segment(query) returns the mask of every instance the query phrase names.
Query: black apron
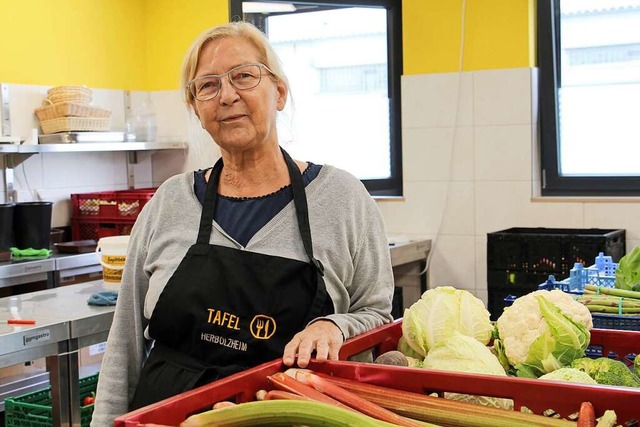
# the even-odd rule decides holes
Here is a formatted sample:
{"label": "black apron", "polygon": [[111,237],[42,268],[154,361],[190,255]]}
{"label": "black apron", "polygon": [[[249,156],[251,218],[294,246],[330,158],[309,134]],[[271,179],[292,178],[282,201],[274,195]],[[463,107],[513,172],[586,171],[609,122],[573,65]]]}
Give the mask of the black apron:
{"label": "black apron", "polygon": [[149,322],[149,336],[156,341],[143,368],[129,410],[133,410],[262,363],[281,357],[286,344],[313,319],[334,312],[333,304],[325,289],[322,264],[314,258],[304,184],[298,167],[286,152],[282,150],[289,171],[299,229],[305,250],[311,263],[209,244],[211,233],[219,179],[223,164],[221,158],[214,166],[206,189],[197,242],[191,247],[160,295]]}

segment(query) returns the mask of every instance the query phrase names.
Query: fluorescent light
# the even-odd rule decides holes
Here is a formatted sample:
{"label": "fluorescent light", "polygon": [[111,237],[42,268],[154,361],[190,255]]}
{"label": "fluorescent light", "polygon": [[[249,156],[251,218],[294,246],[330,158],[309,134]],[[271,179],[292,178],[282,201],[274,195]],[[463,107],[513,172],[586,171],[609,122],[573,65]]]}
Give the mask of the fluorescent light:
{"label": "fluorescent light", "polygon": [[258,2],[242,2],[243,13],[263,13],[286,12],[292,12],[296,11],[296,7],[291,3],[280,3]]}

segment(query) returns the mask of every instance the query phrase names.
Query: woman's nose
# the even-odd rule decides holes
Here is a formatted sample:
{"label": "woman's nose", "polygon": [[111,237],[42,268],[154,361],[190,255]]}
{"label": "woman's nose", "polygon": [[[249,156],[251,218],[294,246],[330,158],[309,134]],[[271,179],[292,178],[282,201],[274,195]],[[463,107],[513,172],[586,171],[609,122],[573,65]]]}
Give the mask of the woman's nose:
{"label": "woman's nose", "polygon": [[219,96],[220,103],[225,104],[229,104],[235,102],[239,97],[238,91],[236,89],[231,83],[228,78],[221,78],[221,84]]}

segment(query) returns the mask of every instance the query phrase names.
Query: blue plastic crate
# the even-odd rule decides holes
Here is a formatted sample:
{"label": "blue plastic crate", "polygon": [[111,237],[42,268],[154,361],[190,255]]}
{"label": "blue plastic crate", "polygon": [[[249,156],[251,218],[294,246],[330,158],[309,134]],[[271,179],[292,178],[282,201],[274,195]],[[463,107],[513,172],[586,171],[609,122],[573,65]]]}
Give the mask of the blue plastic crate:
{"label": "blue plastic crate", "polygon": [[574,267],[570,272],[570,277],[558,282],[553,275],[550,275],[547,281],[539,285],[538,288],[548,290],[559,289],[565,292],[573,294],[582,295],[586,285],[591,285],[611,288],[615,288],[615,273],[619,264],[612,261],[612,257],[606,256],[601,252],[595,259],[594,265],[584,268],[581,263],[575,263]]}

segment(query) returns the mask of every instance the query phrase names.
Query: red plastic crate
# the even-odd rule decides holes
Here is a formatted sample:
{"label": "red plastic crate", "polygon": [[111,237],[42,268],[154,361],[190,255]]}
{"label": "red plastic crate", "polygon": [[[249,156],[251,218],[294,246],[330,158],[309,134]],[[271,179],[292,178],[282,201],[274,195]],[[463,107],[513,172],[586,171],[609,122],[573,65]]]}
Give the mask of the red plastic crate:
{"label": "red plastic crate", "polygon": [[72,240],[98,240],[104,237],[124,235],[129,235],[136,220],[136,218],[116,220],[112,220],[76,218],[72,218],[71,222]]}
{"label": "red plastic crate", "polygon": [[143,207],[152,197],[157,189],[155,188],[146,188],[142,189],[138,189],[89,193],[71,194],[72,210],[72,218],[111,219],[135,219]]}
{"label": "red plastic crate", "polygon": [[[319,372],[344,378],[419,393],[436,393],[453,392],[513,399],[517,411],[524,405],[538,415],[550,409],[565,418],[578,411],[581,401],[591,401],[598,417],[606,410],[613,409],[617,413],[618,424],[634,426],[640,418],[640,389],[567,383],[508,377],[468,374],[344,361],[320,363],[312,361],[309,368]],[[191,415],[210,409],[214,403],[223,400],[239,402],[253,401],[256,390],[271,389],[266,379],[268,375],[285,370],[285,366],[278,359],[226,378],[123,415],[115,420],[115,427],[136,427],[146,423],[157,423],[165,425],[176,426]],[[401,334],[401,320],[347,341],[342,348],[339,357],[344,358],[372,349],[375,354],[394,349]],[[601,346],[604,351],[613,351],[619,354],[628,354],[640,350],[640,332],[592,330],[592,344]]]}

